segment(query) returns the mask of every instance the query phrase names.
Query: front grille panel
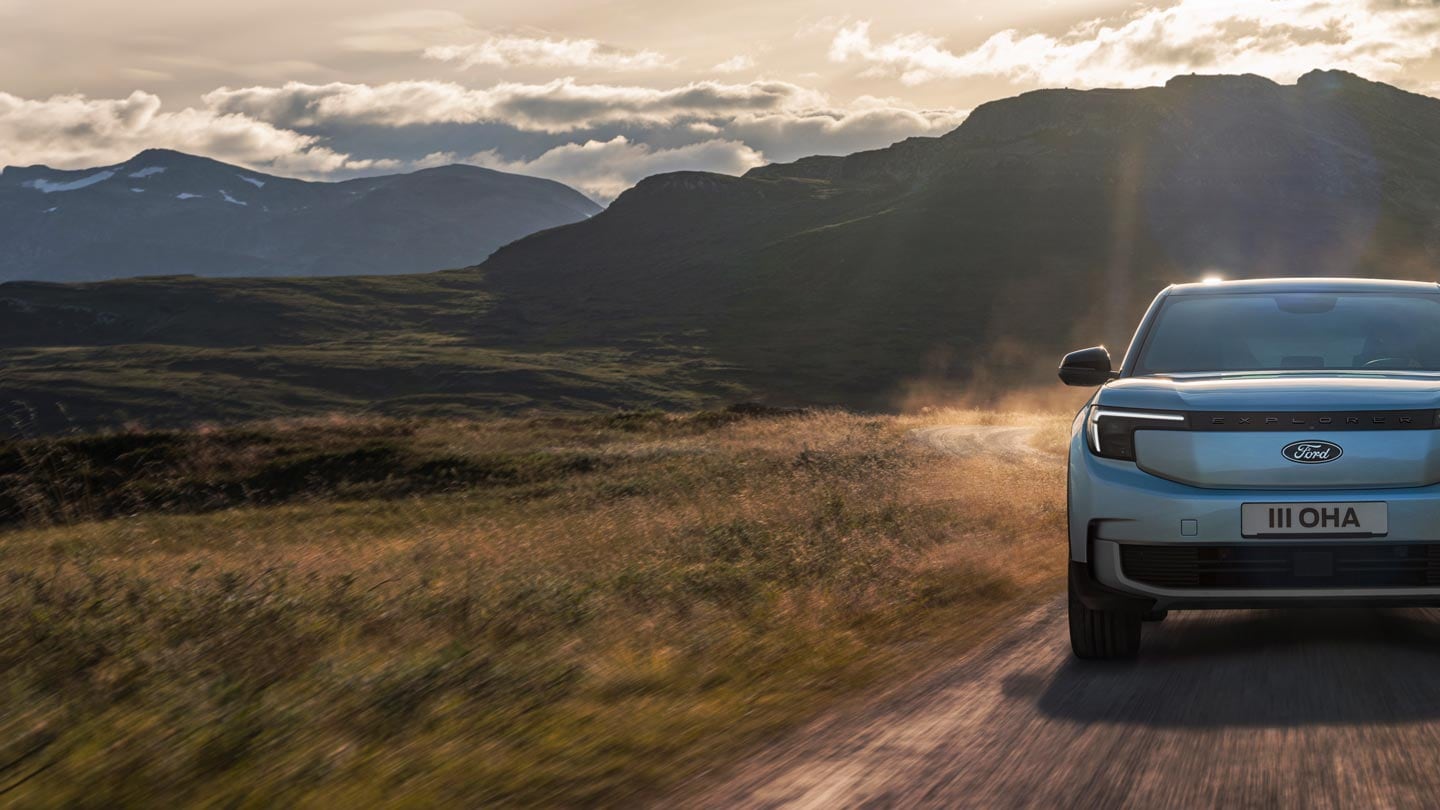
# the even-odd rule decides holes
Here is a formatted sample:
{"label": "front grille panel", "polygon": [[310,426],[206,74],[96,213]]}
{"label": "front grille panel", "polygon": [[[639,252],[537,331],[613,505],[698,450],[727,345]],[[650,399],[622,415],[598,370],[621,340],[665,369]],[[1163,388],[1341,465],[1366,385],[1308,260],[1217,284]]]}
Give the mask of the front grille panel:
{"label": "front grille panel", "polygon": [[1191,546],[1121,545],[1121,564],[1125,576],[1136,582],[1164,588],[1282,588],[1411,587],[1440,586],[1440,544],[1289,544],[1283,545]]}

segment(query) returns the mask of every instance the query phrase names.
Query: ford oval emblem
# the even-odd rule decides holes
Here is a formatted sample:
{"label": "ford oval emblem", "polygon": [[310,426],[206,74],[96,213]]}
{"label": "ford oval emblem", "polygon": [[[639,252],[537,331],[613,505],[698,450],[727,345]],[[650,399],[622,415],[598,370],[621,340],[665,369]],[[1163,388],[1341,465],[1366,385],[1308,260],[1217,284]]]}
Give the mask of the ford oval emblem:
{"label": "ford oval emblem", "polygon": [[1303,440],[1288,444],[1282,450],[1282,455],[1289,461],[1304,464],[1313,464],[1326,463],[1342,457],[1343,451],[1339,445],[1327,441],[1313,440]]}

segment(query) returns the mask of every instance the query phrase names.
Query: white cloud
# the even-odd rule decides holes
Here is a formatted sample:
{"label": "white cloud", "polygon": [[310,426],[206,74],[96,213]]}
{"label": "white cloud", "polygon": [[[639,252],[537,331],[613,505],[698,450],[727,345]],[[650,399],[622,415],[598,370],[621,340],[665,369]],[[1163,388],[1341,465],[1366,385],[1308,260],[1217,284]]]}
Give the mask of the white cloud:
{"label": "white cloud", "polygon": [[396,82],[379,85],[336,83],[316,85],[293,82],[280,87],[221,88],[205,95],[205,103],[217,112],[242,114],[284,127],[312,127],[320,124],[353,123],[398,127],[426,124],[499,122],[524,130],[555,133],[589,129],[608,124],[667,126],[683,120],[733,116],[747,113],[824,106],[824,95],[786,82],[764,81],[736,84],[702,81],[668,89],[579,83],[570,77],[539,85],[504,83],[485,89],[470,89],[454,83],[427,81]]}
{"label": "white cloud", "polygon": [[743,54],[734,56],[719,63],[713,66],[712,70],[719,73],[737,73],[753,69],[757,63],[752,57]]}
{"label": "white cloud", "polygon": [[473,30],[463,15],[453,11],[433,9],[416,9],[407,11],[389,12],[348,20],[338,24],[345,33],[339,41],[342,46],[355,51],[379,53],[418,53],[452,32],[460,31],[469,32]]}
{"label": "white cloud", "polygon": [[381,167],[376,161],[357,161],[318,144],[318,139],[240,115],[189,108],[173,112],[163,111],[158,96],[138,91],[123,99],[92,99],[78,95],[57,96],[46,99],[25,99],[0,91],[0,166],[42,163],[59,168],[80,168],[117,163],[144,149],[154,147],[171,148],[253,167],[311,176],[338,171]]}
{"label": "white cloud", "polygon": [[642,71],[673,67],[674,61],[653,50],[629,50],[590,38],[570,38],[551,35],[543,31],[489,31],[473,26],[464,15],[454,11],[434,9],[418,9],[406,11],[381,13],[347,20],[339,24],[344,33],[340,41],[343,46],[352,50],[381,53],[418,53],[431,60],[459,63],[460,68],[483,66],[507,68],[531,66],[567,69],[614,71]]}
{"label": "white cloud", "polygon": [[857,22],[841,28],[832,39],[829,57],[836,62],[857,62],[869,66],[865,74],[895,76],[910,85],[941,79],[992,76],[1053,86],[1139,86],[1157,84],[1180,72],[1257,73],[1286,82],[1313,68],[1342,68],[1374,78],[1398,77],[1411,64],[1428,59],[1440,45],[1440,12],[1430,3],[1390,0],[1372,3],[1365,0],[1181,0],[1165,7],[1145,7],[1115,18],[1085,22],[1058,36],[1009,30],[998,32],[974,49],[959,54],[946,48],[940,39],[921,33],[902,34],[880,42],[871,37],[870,22]]}
{"label": "white cloud", "polygon": [[[218,112],[242,114],[288,128],[324,127],[333,132],[354,124],[395,128],[435,124],[502,124],[516,129],[551,134],[586,133],[531,160],[511,161],[497,153],[480,153],[486,165],[507,167],[572,183],[600,199],[609,199],[639,178],[665,167],[744,171],[765,158],[786,162],[810,154],[841,154],[883,147],[908,137],[941,135],[959,125],[967,112],[955,110],[913,110],[897,100],[863,97],[839,106],[817,91],[775,80],[733,84],[706,81],[665,89],[585,83],[563,79],[541,85],[502,83],[486,89],[472,89],[448,82],[405,82],[380,85],[342,84],[313,85],[292,83],[279,87],[223,88],[205,96],[205,102]],[[426,156],[422,165],[455,160],[455,154],[440,152]],[[592,134],[608,126],[634,130],[617,139],[613,130],[596,139]],[[646,143],[652,130],[665,149]]]}
{"label": "white cloud", "polygon": [[[880,147],[913,135],[938,135],[961,123],[964,112],[914,110],[893,99],[865,97],[835,105],[823,93],[780,81],[739,83],[699,82],[667,89],[580,83],[566,78],[542,85],[505,83],[481,90],[446,82],[400,82],[381,85],[292,83],[277,87],[223,88],[206,95],[202,106],[167,112],[156,95],[140,92],[123,99],[92,99],[77,95],[32,101],[0,93],[0,165],[43,163],[66,169],[112,165],[146,148],[163,147],[204,155],[256,169],[316,178],[350,175],[361,171],[414,169],[458,161],[455,149],[425,149],[426,124],[493,124],[542,134],[523,136],[544,142],[525,159],[514,157],[515,140],[506,151],[484,151],[465,159],[474,163],[558,179],[606,201],[649,174],[685,169],[738,174],[769,159],[787,161],[812,153],[840,154]],[[412,143],[408,154],[424,158],[359,160],[329,145],[357,127],[419,128],[389,136],[394,143]]]}
{"label": "white cloud", "polygon": [[966,112],[954,110],[916,111],[895,100],[862,97],[847,105],[835,105],[822,93],[785,82],[759,81],[741,84],[699,82],[668,89],[577,83],[571,78],[538,85],[503,83],[487,89],[471,89],[447,82],[405,82],[380,85],[344,84],[313,85],[292,83],[279,87],[223,88],[205,96],[206,103],[219,112],[239,113],[287,128],[358,124],[398,127],[443,123],[501,123],[522,130],[551,133],[586,131],[602,126],[657,127],[683,126],[692,132],[761,143],[760,151],[785,155],[844,152],[883,146],[913,135],[936,135],[957,127]]}
{"label": "white cloud", "polygon": [[658,52],[648,50],[631,51],[604,44],[594,39],[560,39],[545,37],[508,35],[490,36],[479,42],[463,44],[433,45],[424,50],[423,57],[439,61],[459,62],[461,67],[490,66],[501,67],[534,66],[615,71],[636,71],[661,69],[672,66],[672,62]]}
{"label": "white cloud", "polygon": [[735,117],[719,130],[724,136],[742,141],[759,149],[773,160],[784,162],[813,154],[845,154],[882,147],[912,136],[938,136],[950,131],[961,124],[969,111],[949,110],[917,111],[903,107],[892,101],[862,97],[845,110],[820,110],[783,114],[748,114]]}
{"label": "white cloud", "polygon": [[468,162],[505,171],[541,176],[564,182],[606,203],[645,176],[681,170],[709,171],[737,175],[766,162],[762,155],[742,142],[723,140],[711,140],[669,149],[659,149],[618,136],[608,141],[593,140],[556,147],[531,160],[507,160],[492,152],[482,152],[469,158]]}

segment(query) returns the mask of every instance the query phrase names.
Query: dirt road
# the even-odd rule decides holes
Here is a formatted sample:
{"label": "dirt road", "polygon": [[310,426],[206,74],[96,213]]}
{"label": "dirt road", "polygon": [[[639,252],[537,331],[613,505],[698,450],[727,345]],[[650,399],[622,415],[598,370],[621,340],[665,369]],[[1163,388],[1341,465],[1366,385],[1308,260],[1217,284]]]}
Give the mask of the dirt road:
{"label": "dirt road", "polygon": [[[1140,660],[1121,664],[1084,664],[1069,657],[1064,602],[1057,601],[1031,613],[1010,632],[965,656],[859,706],[838,710],[754,756],[692,801],[701,807],[1186,807],[1440,807],[1440,611],[1236,611],[1173,614],[1165,623],[1147,625]],[[917,438],[968,453],[984,447],[1027,457],[1013,431],[949,428]]]}

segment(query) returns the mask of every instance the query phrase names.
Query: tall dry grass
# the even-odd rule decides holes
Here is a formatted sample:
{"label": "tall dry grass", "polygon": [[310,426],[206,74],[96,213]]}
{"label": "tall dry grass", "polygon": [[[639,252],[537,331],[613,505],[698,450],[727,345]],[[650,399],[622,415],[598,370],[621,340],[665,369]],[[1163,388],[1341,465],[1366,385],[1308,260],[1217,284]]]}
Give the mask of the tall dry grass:
{"label": "tall dry grass", "polygon": [[1068,417],[959,412],[897,418],[833,413],[793,416],[621,414],[613,417],[430,422],[346,420],[281,423],[121,441],[115,446],[169,447],[129,465],[122,499],[94,482],[114,480],[114,459],[76,439],[26,445],[21,456],[45,462],[0,476],[22,507],[0,538],[6,558],[0,608],[0,801],[31,807],[354,805],[626,804],[801,720],[837,697],[965,648],[1058,587],[1065,562],[1061,465],[953,459],[910,440],[910,429],[946,419],[1055,426]]}

